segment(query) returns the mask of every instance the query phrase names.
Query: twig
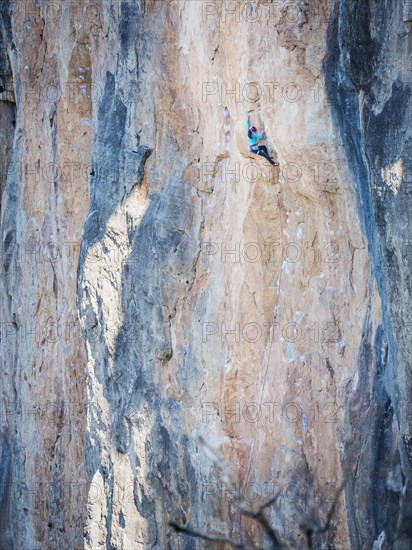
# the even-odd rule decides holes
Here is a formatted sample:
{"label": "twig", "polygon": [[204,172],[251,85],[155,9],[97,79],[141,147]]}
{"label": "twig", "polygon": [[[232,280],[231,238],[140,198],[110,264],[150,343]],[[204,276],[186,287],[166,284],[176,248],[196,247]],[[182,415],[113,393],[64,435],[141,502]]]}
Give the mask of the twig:
{"label": "twig", "polygon": [[242,509],[243,514],[252,518],[259,522],[271,541],[273,550],[281,550],[283,547],[274,529],[272,528],[263,512],[263,509],[259,508],[257,512],[245,509]]}
{"label": "twig", "polygon": [[[279,493],[277,495],[260,506],[257,511],[253,511],[247,506],[242,498],[236,494],[235,501],[243,515],[250,517],[256,520],[261,526],[271,541],[273,550],[281,550],[283,547],[277,534],[268,521],[264,513],[265,509],[273,504],[277,500]],[[232,489],[237,487],[236,486],[230,471],[226,469],[224,460],[220,457],[218,452],[214,449],[200,436],[198,442],[208,449],[213,455],[217,464],[226,476]]]}
{"label": "twig", "polygon": [[335,499],[333,502],[328,514],[326,522],[323,528],[319,528],[314,530],[314,533],[317,534],[326,532],[328,530],[337,505],[338,499],[340,495],[343,491],[346,484],[346,479],[344,479],[336,494]]}
{"label": "twig", "polygon": [[271,506],[275,503],[278,498],[280,494],[280,492],[276,494],[276,496],[271,499],[270,499],[264,503],[259,507],[258,511],[263,512],[263,510]]}
{"label": "twig", "polygon": [[212,542],[217,543],[226,544],[230,546],[239,550],[249,550],[243,544],[234,542],[227,538],[216,537],[212,537],[185,527],[180,526],[173,522],[169,522],[169,526],[173,528],[177,533],[183,533],[195,538],[199,538],[208,542]]}
{"label": "twig", "polygon": [[332,518],[334,514],[337,505],[338,499],[340,495],[344,489],[347,480],[345,478],[344,480],[339,488],[336,493],[335,498],[331,506],[327,516],[326,521],[323,527],[319,527],[306,525],[302,525],[300,529],[304,529],[309,549],[313,549],[313,536],[319,534],[325,533],[329,530]]}

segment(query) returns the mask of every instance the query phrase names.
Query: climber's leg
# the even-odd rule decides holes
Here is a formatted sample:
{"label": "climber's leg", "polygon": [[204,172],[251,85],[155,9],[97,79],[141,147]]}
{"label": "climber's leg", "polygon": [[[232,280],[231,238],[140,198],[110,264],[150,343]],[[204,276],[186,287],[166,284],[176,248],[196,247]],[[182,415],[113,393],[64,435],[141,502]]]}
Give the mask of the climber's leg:
{"label": "climber's leg", "polygon": [[279,166],[279,163],[273,161],[269,155],[266,147],[264,146],[260,146],[257,154],[264,157],[265,158],[274,166]]}

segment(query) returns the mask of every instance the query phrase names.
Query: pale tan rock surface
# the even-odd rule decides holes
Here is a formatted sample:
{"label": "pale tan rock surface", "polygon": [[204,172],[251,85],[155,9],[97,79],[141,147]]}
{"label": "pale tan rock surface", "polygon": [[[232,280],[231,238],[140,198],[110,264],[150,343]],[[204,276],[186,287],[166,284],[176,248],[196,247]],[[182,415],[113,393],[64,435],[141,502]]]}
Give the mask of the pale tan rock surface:
{"label": "pale tan rock surface", "polygon": [[[356,182],[326,95],[323,62],[328,50],[326,28],[333,17],[331,2],[230,3],[236,11],[228,14],[229,3],[187,1],[96,2],[70,3],[59,0],[48,6],[46,2],[6,3],[2,37],[8,61],[8,103],[0,102],[1,135],[15,135],[6,148],[8,162],[15,168],[2,181],[2,368],[3,414],[1,426],[2,478],[13,488],[2,492],[1,543],[6,548],[212,548],[172,533],[167,522],[187,523],[203,532],[268,546],[261,529],[241,516],[211,452],[199,443],[199,437],[221,454],[241,493],[255,506],[280,491],[279,503],[268,515],[280,534],[295,548],[305,543],[298,529],[301,518],[315,509],[325,518],[332,497],[346,476],[350,487],[340,497],[332,528],[316,542],[319,548],[370,548],[386,526],[367,489],[380,463],[388,482],[380,494],[383,516],[388,511],[393,536],[399,512],[396,502],[404,484],[397,447],[396,417],[390,415],[392,448],[376,443],[383,417],[375,389],[382,361],[376,346],[383,329],[381,295],[356,200]],[[272,169],[266,161],[247,152],[246,123],[248,112],[281,167]],[[46,416],[24,413],[51,402]],[[31,242],[42,246],[37,257],[24,252]],[[61,330],[58,339],[45,332],[55,323]],[[40,326],[39,338],[25,329],[29,323]],[[15,129],[9,126],[13,110],[9,99],[15,100]],[[36,502],[28,501],[28,488],[35,488]],[[52,262],[44,255],[62,251]],[[360,507],[363,480],[366,505]]]}

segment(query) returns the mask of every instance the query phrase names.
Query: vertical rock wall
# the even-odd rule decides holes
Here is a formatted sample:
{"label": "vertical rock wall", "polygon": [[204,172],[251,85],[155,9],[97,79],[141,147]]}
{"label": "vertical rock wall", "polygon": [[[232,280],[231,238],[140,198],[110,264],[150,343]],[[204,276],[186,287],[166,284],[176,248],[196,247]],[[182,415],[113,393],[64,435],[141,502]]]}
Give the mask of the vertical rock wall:
{"label": "vertical rock wall", "polygon": [[90,54],[84,38],[90,35],[90,28],[76,29],[77,22],[74,12],[61,6],[32,2],[2,2],[2,97],[2,134],[6,139],[5,155],[2,159],[2,188],[1,211],[2,237],[1,313],[1,386],[2,390],[1,439],[2,475],[1,548],[80,547],[83,539],[81,527],[84,523],[86,499],[78,487],[86,481],[84,462],[84,409],[85,395],[86,353],[78,319],[76,297],[79,245],[88,208],[87,166],[90,158],[90,101],[72,101],[67,94],[66,82],[71,82],[78,100],[80,84],[90,82]]}
{"label": "vertical rock wall", "polygon": [[[280,492],[269,518],[292,547],[303,545],[298,522],[316,510],[323,518],[342,479],[348,480],[330,530],[316,541],[317,548],[365,548],[408,545],[410,348],[408,341],[410,287],[407,240],[409,227],[407,182],[410,175],[410,34],[406,4],[376,6],[374,2],[225,2],[167,1],[33,2],[5,2],[2,19],[0,127],[5,140],[2,186],[2,324],[1,545],[7,548],[204,548],[206,543],[171,534],[168,521],[189,524],[204,532],[268,546],[262,531],[233,505],[233,490],[255,505]],[[274,168],[247,153],[246,120],[249,110],[253,124],[265,131],[267,147],[282,166]],[[237,486],[230,488],[210,449],[219,451]]]}
{"label": "vertical rock wall", "polygon": [[[411,150],[411,14],[409,3],[382,4],[374,1],[363,3],[342,1],[336,8],[330,24],[327,56],[325,66],[329,94],[334,100],[334,119],[340,132],[351,167],[360,217],[368,242],[368,249],[382,304],[382,326],[373,341],[367,329],[364,335],[363,353],[359,357],[358,369],[364,379],[370,371],[370,353],[376,357],[376,369],[364,391],[355,393],[352,400],[365,412],[363,426],[359,426],[359,417],[349,416],[348,428],[351,433],[368,428],[371,437],[366,442],[360,434],[347,444],[346,455],[349,461],[356,459],[356,469],[366,468],[372,473],[367,481],[355,474],[350,485],[350,519],[353,545],[358,545],[384,531],[390,543],[407,549],[411,538],[411,436],[410,432],[411,372],[411,316],[409,307],[411,292],[411,260],[410,245],[411,223],[410,207],[412,179]],[[372,508],[365,518],[359,507],[367,501],[380,502],[382,506]],[[377,406],[377,412],[372,410],[371,404]]]}

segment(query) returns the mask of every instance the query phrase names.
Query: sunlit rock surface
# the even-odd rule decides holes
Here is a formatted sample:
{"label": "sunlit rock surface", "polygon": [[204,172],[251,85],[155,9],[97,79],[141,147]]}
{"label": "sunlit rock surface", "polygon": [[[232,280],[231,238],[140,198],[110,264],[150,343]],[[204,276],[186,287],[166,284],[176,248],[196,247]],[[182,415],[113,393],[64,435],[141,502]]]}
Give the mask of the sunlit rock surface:
{"label": "sunlit rock surface", "polygon": [[[259,525],[239,514],[236,495],[253,507],[280,493],[267,517],[292,549],[306,546],[298,525],[317,513],[323,523],[340,486],[346,480],[329,529],[316,539],[316,548],[355,549],[411,548],[411,247],[410,239],[411,161],[411,13],[408,2],[336,1],[213,2],[165,0],[55,2],[3,0],[0,43],[1,227],[2,231],[1,298],[0,548],[174,549],[213,548],[210,544],[172,533],[169,520],[209,534],[270,547]],[[248,111],[280,168],[248,153],[246,127]]]}

